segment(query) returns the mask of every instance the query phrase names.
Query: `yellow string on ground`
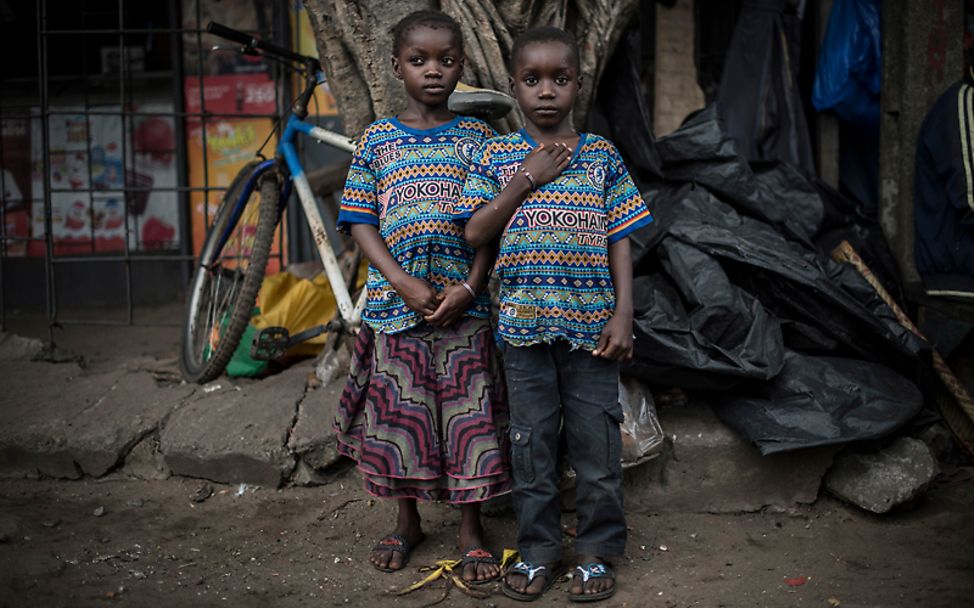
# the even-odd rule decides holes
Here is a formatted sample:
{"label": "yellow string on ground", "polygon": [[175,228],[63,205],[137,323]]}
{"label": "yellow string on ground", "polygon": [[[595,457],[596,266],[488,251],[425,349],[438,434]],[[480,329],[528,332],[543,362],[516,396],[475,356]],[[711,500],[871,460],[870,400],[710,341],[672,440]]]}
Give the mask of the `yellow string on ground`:
{"label": "yellow string on ground", "polygon": [[[436,561],[433,567],[427,566],[420,568],[420,572],[431,572],[426,577],[397,592],[396,595],[405,595],[417,590],[443,577],[448,577],[452,582],[463,590],[472,593],[476,591],[470,587],[468,582],[463,580],[462,576],[453,571],[461,565],[462,560],[456,559],[445,559]],[[513,549],[504,549],[501,560],[500,567],[502,572],[519,559],[519,553]]]}

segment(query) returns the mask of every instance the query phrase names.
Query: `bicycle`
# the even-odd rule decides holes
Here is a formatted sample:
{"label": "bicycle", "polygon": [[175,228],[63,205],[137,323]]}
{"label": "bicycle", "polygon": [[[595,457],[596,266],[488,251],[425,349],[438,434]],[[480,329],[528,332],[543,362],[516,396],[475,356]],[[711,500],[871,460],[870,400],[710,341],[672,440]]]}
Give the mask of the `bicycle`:
{"label": "bicycle", "polygon": [[[200,261],[194,273],[189,293],[180,354],[181,370],[186,381],[205,383],[219,376],[231,359],[250,320],[266,267],[276,229],[293,188],[296,192],[337,305],[338,317],[292,337],[284,327],[267,327],[258,332],[251,349],[252,357],[265,360],[276,357],[295,344],[329,331],[349,334],[357,331],[365,304],[364,287],[353,304],[350,290],[328,237],[306,175],[297,154],[295,142],[300,134],[349,152],[354,150],[354,140],[306,122],[309,102],[318,84],[321,67],[318,59],[296,53],[212,21],[206,28],[209,33],[241,45],[240,52],[263,55],[294,68],[305,77],[305,86],[290,110],[273,159],[258,157],[240,170],[222,199],[201,250]],[[464,93],[450,99],[450,110],[487,119],[503,117],[514,107],[514,100],[501,92],[467,88]],[[357,267],[352,270],[349,282],[354,283]]]}
{"label": "bicycle", "polygon": [[[275,232],[293,188],[297,194],[337,304],[338,318],[319,328],[318,333],[330,330],[349,332],[359,325],[365,301],[363,289],[355,305],[328,237],[312,191],[296,150],[295,141],[302,134],[351,153],[355,143],[346,137],[306,122],[309,102],[319,82],[320,65],[318,59],[288,50],[217,23],[209,23],[207,32],[244,46],[239,51],[250,54],[261,54],[282,62],[301,65],[297,70],[305,77],[305,85],[292,107],[279,141],[274,159],[254,159],[240,170],[221,201],[202,247],[199,264],[191,282],[183,331],[180,361],[183,375],[189,381],[205,383],[220,375],[231,358],[250,320],[269,256]],[[259,335],[258,353],[268,358],[295,340],[279,327]],[[312,336],[294,336],[305,340]]]}

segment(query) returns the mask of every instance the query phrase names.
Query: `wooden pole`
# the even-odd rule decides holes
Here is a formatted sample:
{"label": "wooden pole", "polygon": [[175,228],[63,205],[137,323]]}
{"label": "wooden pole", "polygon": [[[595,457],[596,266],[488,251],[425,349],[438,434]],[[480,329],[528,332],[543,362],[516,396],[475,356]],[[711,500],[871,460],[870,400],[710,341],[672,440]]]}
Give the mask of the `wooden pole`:
{"label": "wooden pole", "polygon": [[[942,417],[955,436],[959,443],[970,455],[974,456],[974,402],[964,386],[948,366],[937,350],[931,346],[934,368],[947,390],[953,397],[955,401],[937,400]],[[892,311],[901,325],[926,342],[925,337],[899,306],[867,266],[848,241],[842,241],[832,252],[832,258],[841,263],[849,263],[860,273]]]}

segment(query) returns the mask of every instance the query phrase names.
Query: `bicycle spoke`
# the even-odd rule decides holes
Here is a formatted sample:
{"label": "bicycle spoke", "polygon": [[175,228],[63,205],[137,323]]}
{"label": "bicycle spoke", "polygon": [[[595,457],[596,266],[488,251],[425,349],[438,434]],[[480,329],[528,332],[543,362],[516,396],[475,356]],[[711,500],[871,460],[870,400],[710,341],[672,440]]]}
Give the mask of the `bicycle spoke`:
{"label": "bicycle spoke", "polygon": [[[273,240],[277,202],[278,185],[266,183],[246,201],[237,218],[233,218],[240,190],[246,183],[249,169],[241,171],[221,205],[203,247],[203,256],[207,261],[197,272],[191,294],[189,316],[185,328],[182,356],[184,375],[198,382],[211,380],[222,371],[231,358],[250,319],[259,289],[267,256]],[[220,245],[221,234],[227,236]]]}
{"label": "bicycle spoke", "polygon": [[211,294],[211,306],[207,316],[207,324],[205,333],[202,338],[209,347],[208,354],[211,355],[214,350],[214,346],[211,342],[211,338],[213,329],[218,321],[215,316],[217,316],[220,288],[223,277],[222,266],[217,273]]}

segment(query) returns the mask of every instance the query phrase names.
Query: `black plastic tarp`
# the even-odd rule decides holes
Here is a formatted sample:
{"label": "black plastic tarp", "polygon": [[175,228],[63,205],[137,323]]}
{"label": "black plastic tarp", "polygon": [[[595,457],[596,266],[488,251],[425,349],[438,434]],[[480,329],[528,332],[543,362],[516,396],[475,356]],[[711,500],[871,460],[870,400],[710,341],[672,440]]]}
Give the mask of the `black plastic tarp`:
{"label": "black plastic tarp", "polygon": [[725,135],[713,108],[698,113],[675,133],[657,141],[666,181],[643,194],[657,221],[631,236],[634,264],[635,356],[624,372],[651,384],[715,392],[713,402],[721,418],[766,452],[876,438],[902,425],[915,415],[922,401],[914,382],[929,347],[897,322],[892,312],[855,268],[837,263],[815,247],[821,227],[855,227],[839,200],[823,201],[820,188],[786,163],[747,164],[737,153],[734,141]]}
{"label": "black plastic tarp", "polygon": [[799,448],[845,443],[851,439],[863,440],[879,438],[893,431],[920,411],[923,401],[921,393],[912,382],[881,364],[857,359],[812,356],[786,351],[782,371],[769,381],[743,388],[736,394],[714,402],[718,417],[758,447],[763,455]]}
{"label": "black plastic tarp", "polygon": [[769,380],[781,370],[783,356],[783,340],[778,322],[755,297],[732,284],[716,259],[700,250],[671,237],[662,242],[655,252],[666,271],[635,277],[633,287],[635,306],[635,354],[628,373],[651,382],[705,389],[728,388],[743,379]]}
{"label": "black plastic tarp", "polygon": [[809,174],[814,174],[815,168],[801,97],[796,83],[797,63],[797,42],[799,17],[785,0],[745,0],[726,57],[717,99],[718,110],[730,136],[737,141],[743,157],[750,161],[771,160],[784,161]]}
{"label": "black plastic tarp", "polygon": [[815,181],[806,126],[794,80],[796,16],[786,14],[784,0],[746,0],[725,65],[718,103],[694,114],[674,134],[655,140],[648,110],[642,103],[634,37],[628,36],[609,64],[588,127],[615,140],[632,173],[645,187],[644,196],[657,221],[632,235],[635,353],[623,372],[655,386],[678,386],[707,395],[721,418],[765,453],[881,437],[913,418],[923,402],[914,381],[923,375],[927,345],[899,325],[892,313],[855,269],[831,261],[829,251],[844,237],[876,265],[878,273],[895,288],[895,267],[874,221],[862,216],[854,203]]}
{"label": "black plastic tarp", "polygon": [[[781,344],[817,352],[837,352],[882,362],[911,376],[924,343],[898,323],[892,313],[855,269],[834,262],[796,241],[792,241],[762,221],[739,214],[704,188],[689,186],[646,192],[657,217],[656,227],[637,232],[632,238],[636,275],[634,286],[637,366],[646,381],[680,381],[686,387],[714,384],[710,374],[743,378],[772,377],[781,366]],[[659,367],[664,362],[682,361],[686,369],[706,374],[675,373],[675,366]],[[665,372],[659,378],[645,366],[650,365]],[[683,336],[680,343],[664,337],[673,333]],[[657,267],[659,275],[641,276]],[[692,354],[675,352],[681,349],[695,350]]]}
{"label": "black plastic tarp", "polygon": [[675,132],[657,141],[657,147],[664,166],[664,174],[667,181],[684,183],[691,182],[701,184],[721,199],[733,205],[741,212],[768,222],[793,238],[809,244],[824,220],[823,204],[814,187],[795,168],[783,163],[770,162],[751,165],[738,154],[737,143],[723,131],[715,107],[709,106],[689,119]]}

